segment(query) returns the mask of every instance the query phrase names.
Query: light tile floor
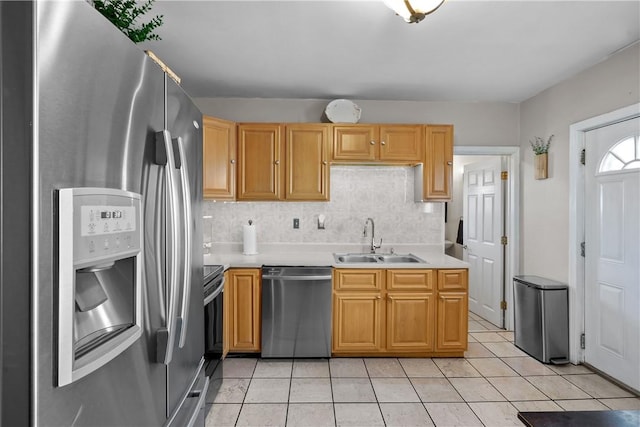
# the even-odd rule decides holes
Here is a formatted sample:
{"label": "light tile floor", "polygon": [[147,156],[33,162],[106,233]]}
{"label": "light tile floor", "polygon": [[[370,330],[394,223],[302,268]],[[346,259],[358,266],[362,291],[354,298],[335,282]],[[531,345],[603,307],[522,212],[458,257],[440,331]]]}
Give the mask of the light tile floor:
{"label": "light tile floor", "polygon": [[518,411],[640,409],[640,399],[582,366],[566,365],[555,366],[542,364],[513,346],[513,332],[488,330],[469,333],[469,349],[463,358],[346,358],[324,359],[270,359],[230,357],[221,363],[211,378],[211,392],[207,397],[207,426],[427,426],[522,426],[516,415]]}

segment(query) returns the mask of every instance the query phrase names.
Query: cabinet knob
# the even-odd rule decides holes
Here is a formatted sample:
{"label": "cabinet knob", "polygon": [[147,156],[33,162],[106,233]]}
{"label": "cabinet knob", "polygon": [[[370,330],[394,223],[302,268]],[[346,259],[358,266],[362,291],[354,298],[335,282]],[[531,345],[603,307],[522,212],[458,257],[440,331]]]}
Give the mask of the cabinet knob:
{"label": "cabinet knob", "polygon": [[322,161],[323,166],[324,165],[327,165],[329,163],[326,161]]}
{"label": "cabinet knob", "polygon": [[381,296],[379,295],[375,297],[377,298],[375,299],[380,300],[381,298]]}
{"label": "cabinet knob", "polygon": [[279,159],[278,161],[277,159],[274,163],[276,164],[274,165],[279,165],[280,163]]}
{"label": "cabinet knob", "polygon": [[235,159],[231,159],[230,162],[231,164],[235,164]]}
{"label": "cabinet knob", "polygon": [[384,145],[382,146],[386,145],[386,142],[385,141],[381,141],[381,145]]}
{"label": "cabinet knob", "polygon": [[452,166],[453,162],[452,161],[448,161],[447,164],[447,165]]}
{"label": "cabinet knob", "polygon": [[388,296],[388,298],[391,302],[392,301],[394,300],[392,296]]}
{"label": "cabinet knob", "polygon": [[375,145],[375,141],[373,140],[371,140],[370,143],[371,145]]}

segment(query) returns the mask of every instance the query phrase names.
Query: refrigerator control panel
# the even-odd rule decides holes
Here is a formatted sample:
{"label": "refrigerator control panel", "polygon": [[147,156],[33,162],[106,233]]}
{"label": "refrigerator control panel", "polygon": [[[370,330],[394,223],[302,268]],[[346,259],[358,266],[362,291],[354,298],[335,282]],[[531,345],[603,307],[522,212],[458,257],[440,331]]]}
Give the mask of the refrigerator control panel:
{"label": "refrigerator control panel", "polygon": [[80,214],[81,218],[80,231],[82,236],[92,236],[134,231],[136,230],[136,209],[132,206],[89,206],[80,206],[81,211]]}
{"label": "refrigerator control panel", "polygon": [[[91,188],[60,189],[60,203],[70,205],[59,211],[66,214],[60,218],[60,238],[70,241],[72,247],[68,247],[73,252],[73,262],[76,266],[87,265],[100,260],[118,258],[123,254],[140,251],[141,247],[141,202],[139,194],[113,189]],[[66,194],[68,190],[72,190],[71,194]]]}

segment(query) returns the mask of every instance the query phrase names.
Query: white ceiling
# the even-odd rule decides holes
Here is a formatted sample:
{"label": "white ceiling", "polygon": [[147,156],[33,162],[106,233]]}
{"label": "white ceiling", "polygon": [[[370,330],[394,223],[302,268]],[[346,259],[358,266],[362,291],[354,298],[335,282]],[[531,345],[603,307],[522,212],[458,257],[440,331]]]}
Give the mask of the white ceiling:
{"label": "white ceiling", "polygon": [[163,40],[143,43],[142,48],[152,50],[183,79],[183,87],[193,97],[292,98],[447,101],[519,102],[603,60],[616,51],[640,39],[640,0],[610,1],[519,1],[447,0],[441,8],[418,24],[407,24],[380,1],[270,1],[174,1],[158,0],[146,19],[155,14],[164,14],[164,24],[157,32]]}

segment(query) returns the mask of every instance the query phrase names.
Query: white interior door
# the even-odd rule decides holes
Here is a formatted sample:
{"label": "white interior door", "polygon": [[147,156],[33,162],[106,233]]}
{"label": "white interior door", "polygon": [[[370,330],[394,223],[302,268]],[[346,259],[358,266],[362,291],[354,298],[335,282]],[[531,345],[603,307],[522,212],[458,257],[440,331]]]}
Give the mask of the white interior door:
{"label": "white interior door", "polygon": [[501,239],[503,232],[503,203],[501,173],[501,157],[491,157],[486,160],[470,164],[464,166],[463,200],[463,240],[466,247],[464,254],[464,260],[469,262],[469,310],[496,325],[501,327],[502,321],[500,303],[502,296],[503,250]]}
{"label": "white interior door", "polygon": [[586,132],[585,209],[585,362],[635,389],[640,391],[640,180],[640,119],[638,118]]}

